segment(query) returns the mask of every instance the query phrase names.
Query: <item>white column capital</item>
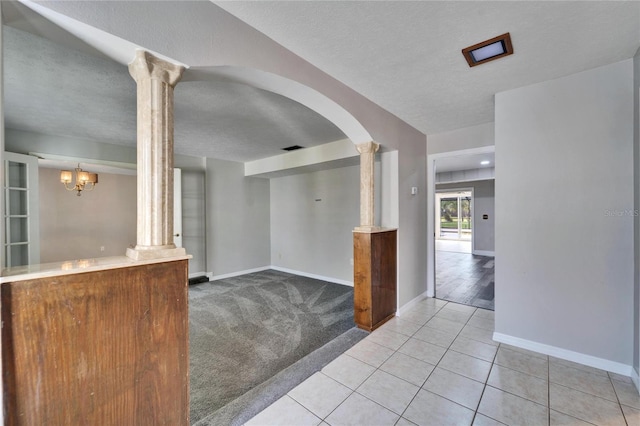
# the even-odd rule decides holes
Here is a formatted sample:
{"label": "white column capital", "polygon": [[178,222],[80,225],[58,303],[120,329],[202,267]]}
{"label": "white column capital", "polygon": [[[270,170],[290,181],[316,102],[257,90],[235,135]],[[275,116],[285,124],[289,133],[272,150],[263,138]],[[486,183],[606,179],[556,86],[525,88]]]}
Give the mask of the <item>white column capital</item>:
{"label": "white column capital", "polygon": [[161,59],[146,51],[137,50],[135,59],[129,65],[129,73],[137,83],[142,79],[154,79],[159,80],[173,87],[179,82],[182,77],[185,67]]}
{"label": "white column capital", "polygon": [[375,153],[379,150],[380,145],[379,144],[372,141],[356,145],[356,148],[360,154]]}

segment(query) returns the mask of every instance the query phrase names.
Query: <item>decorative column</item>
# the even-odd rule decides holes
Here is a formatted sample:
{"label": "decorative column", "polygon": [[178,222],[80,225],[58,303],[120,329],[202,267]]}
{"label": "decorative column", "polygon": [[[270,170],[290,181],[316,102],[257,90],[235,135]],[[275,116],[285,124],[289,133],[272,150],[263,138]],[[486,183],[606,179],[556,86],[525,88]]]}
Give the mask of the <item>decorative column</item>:
{"label": "decorative column", "polygon": [[360,168],[360,225],[353,230],[354,244],[354,321],[359,328],[369,331],[376,329],[394,316],[397,308],[397,230],[375,226],[374,207],[374,174],[375,154],[379,148],[379,144],[372,142],[355,145],[360,154],[361,163]]}
{"label": "decorative column", "polygon": [[370,229],[375,226],[374,199],[374,174],[375,154],[378,150],[380,145],[374,142],[369,142],[355,145],[360,155],[360,226],[355,230]]}
{"label": "decorative column", "polygon": [[129,72],[137,84],[137,242],[135,249],[127,248],[127,256],[136,260],[163,258],[187,255],[184,248],[177,248],[173,242],[173,89],[181,78],[184,67],[159,59],[146,51],[138,51],[134,60],[129,66]]}

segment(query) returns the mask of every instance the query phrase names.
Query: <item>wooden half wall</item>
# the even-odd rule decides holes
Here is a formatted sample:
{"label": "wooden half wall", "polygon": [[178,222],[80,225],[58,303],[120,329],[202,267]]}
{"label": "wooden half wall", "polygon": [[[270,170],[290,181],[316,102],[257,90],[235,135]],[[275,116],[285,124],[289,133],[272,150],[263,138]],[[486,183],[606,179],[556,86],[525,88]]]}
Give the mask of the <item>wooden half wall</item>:
{"label": "wooden half wall", "polygon": [[189,425],[188,290],[188,259],[103,270],[10,282],[5,278],[1,288],[2,316],[2,348],[5,425],[121,425],[128,424]]}

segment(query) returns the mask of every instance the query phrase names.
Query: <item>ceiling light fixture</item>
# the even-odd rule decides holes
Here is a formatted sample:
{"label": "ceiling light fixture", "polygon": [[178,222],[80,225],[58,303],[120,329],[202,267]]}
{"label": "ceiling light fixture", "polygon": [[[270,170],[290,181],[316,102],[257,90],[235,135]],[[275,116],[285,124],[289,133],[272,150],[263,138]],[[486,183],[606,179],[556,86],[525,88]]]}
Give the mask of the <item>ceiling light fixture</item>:
{"label": "ceiling light fixture", "polygon": [[490,161],[486,160],[483,161],[482,160],[480,164],[483,165],[489,165],[490,163]]}
{"label": "ceiling light fixture", "polygon": [[66,170],[62,170],[60,173],[60,180],[68,191],[77,191],[77,196],[81,196],[81,191],[86,190],[93,190],[98,182],[98,175],[94,173],[83,171],[78,163],[78,167],[75,170],[75,183],[72,187],[72,171]]}
{"label": "ceiling light fixture", "polygon": [[462,53],[471,68],[472,67],[484,63],[509,55],[513,54],[513,48],[509,32],[472,46],[462,49]]}

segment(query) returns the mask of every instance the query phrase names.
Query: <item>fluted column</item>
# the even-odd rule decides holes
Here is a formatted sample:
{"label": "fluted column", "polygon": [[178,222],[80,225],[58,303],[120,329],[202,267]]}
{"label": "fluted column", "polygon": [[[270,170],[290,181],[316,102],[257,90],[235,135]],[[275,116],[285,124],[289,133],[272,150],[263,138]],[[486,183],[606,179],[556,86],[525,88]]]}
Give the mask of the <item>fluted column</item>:
{"label": "fluted column", "polygon": [[183,248],[176,248],[173,238],[173,91],[175,86],[181,78],[184,67],[162,60],[145,51],[138,51],[134,60],[129,66],[129,72],[137,84],[137,241],[136,248],[127,250],[127,256],[137,260],[179,256],[187,254]]}
{"label": "fluted column", "polygon": [[374,199],[374,174],[375,154],[378,150],[380,145],[374,142],[369,142],[355,145],[360,155],[360,225],[357,229],[370,229],[375,226]]}

